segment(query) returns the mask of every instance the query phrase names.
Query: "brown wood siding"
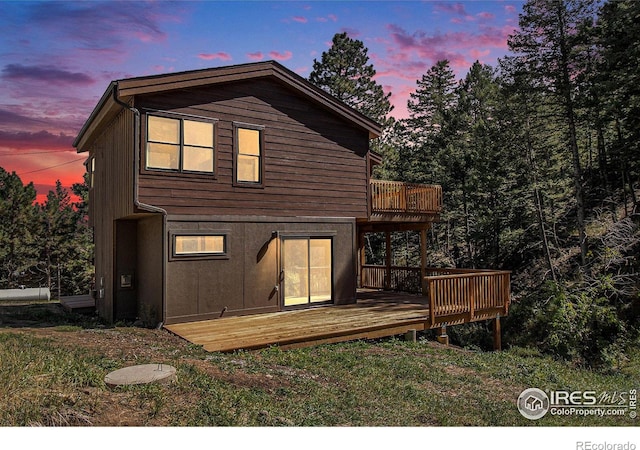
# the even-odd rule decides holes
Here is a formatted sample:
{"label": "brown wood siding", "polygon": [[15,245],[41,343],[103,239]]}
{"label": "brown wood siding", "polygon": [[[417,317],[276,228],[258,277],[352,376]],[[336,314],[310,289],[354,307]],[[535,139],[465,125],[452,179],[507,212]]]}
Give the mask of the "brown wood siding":
{"label": "brown wood siding", "polygon": [[96,306],[102,316],[109,321],[113,320],[114,277],[113,271],[114,261],[114,220],[133,214],[133,122],[133,114],[127,110],[123,110],[90,145],[90,154],[95,156],[94,186],[90,192],[90,213],[94,228],[96,289],[104,289],[104,298],[96,299]]}
{"label": "brown wood siding", "polygon": [[138,243],[137,262],[137,275],[136,286],[138,293],[138,301],[142,319],[149,321],[154,319],[155,323],[160,322],[163,318],[163,265],[165,257],[163,251],[163,218],[160,214],[137,220],[137,239]]}
{"label": "brown wood siding", "polygon": [[[142,202],[164,208],[171,214],[194,214],[351,217],[367,217],[367,204],[366,153],[368,149],[368,132],[358,128],[297,95],[275,80],[264,79],[255,81],[228,84],[136,98],[136,106],[218,119],[217,144],[217,172],[215,177],[199,176],[183,176],[179,174],[141,170],[139,197]],[[233,187],[233,120],[264,126],[265,157],[264,189]],[[142,151],[144,158],[144,131]]]}
{"label": "brown wood siding", "polygon": [[133,150],[134,120],[133,113],[124,109],[91,145],[91,154],[95,155],[96,163],[93,192],[94,206],[91,210],[95,216],[107,215],[114,220],[131,215],[134,211],[133,204]]}
{"label": "brown wood siding", "polygon": [[165,323],[175,323],[216,318],[221,316],[255,314],[281,310],[281,294],[279,282],[280,266],[278,255],[279,238],[274,238],[273,232],[284,233],[293,233],[300,236],[323,235],[330,236],[333,241],[332,257],[333,261],[333,298],[335,304],[355,303],[356,281],[355,246],[355,222],[348,219],[325,219],[315,223],[318,219],[258,218],[224,218],[219,216],[201,217],[191,219],[168,216],[167,232],[217,232],[227,234],[227,257],[222,259],[207,259],[197,260],[176,258],[168,262],[166,272],[166,310]]}

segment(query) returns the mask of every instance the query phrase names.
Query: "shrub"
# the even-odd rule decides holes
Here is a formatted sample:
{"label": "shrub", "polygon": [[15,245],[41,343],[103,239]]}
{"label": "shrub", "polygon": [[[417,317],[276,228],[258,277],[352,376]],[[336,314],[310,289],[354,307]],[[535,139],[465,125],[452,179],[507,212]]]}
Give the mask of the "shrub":
{"label": "shrub", "polygon": [[536,347],[542,352],[589,367],[612,368],[623,356],[629,336],[626,322],[620,315],[613,304],[595,288],[586,288],[582,286],[568,286],[562,283],[546,282],[537,290],[532,291],[513,305],[505,327],[506,341],[511,344]]}

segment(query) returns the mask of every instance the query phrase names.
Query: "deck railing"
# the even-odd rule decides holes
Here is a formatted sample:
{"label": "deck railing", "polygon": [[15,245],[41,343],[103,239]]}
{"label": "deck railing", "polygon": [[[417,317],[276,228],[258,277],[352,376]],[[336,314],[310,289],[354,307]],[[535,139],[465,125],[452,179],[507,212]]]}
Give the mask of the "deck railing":
{"label": "deck railing", "polygon": [[385,266],[364,265],[361,272],[361,286],[366,288],[385,289],[424,294],[428,299],[431,325],[446,323],[470,322],[507,315],[510,301],[510,272],[478,269],[452,269],[426,268],[423,287],[420,268],[392,266],[389,271]]}
{"label": "deck railing", "polygon": [[362,277],[361,282],[361,286],[365,288],[382,289],[414,293],[421,293],[421,268],[409,267],[392,266],[388,272],[385,266],[371,265],[364,265],[361,272]]}
{"label": "deck railing", "polygon": [[421,214],[438,214],[442,208],[442,188],[438,185],[432,185],[416,184],[392,181],[371,180],[370,185],[371,213],[398,213]]}
{"label": "deck railing", "polygon": [[431,324],[444,323],[469,322],[507,315],[510,301],[510,271],[501,271],[464,269],[433,270],[433,275],[425,277],[426,285],[426,295],[429,302],[429,311]]}

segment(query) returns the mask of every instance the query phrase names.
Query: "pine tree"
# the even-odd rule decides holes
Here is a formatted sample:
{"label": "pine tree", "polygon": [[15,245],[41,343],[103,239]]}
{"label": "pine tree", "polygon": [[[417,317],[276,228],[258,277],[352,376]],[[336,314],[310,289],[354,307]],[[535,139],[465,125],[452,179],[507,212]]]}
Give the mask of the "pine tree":
{"label": "pine tree", "polygon": [[[512,229],[521,231],[520,236],[515,243],[514,249],[517,253],[522,248],[535,249],[540,248],[548,270],[542,278],[556,280],[556,270],[553,263],[552,252],[551,224],[549,206],[553,188],[557,188],[560,175],[557,171],[552,171],[549,163],[551,151],[556,145],[548,137],[553,134],[549,129],[548,109],[544,99],[544,92],[536,86],[537,81],[530,71],[526,70],[520,57],[506,57],[500,61],[501,76],[500,81],[503,101],[502,130],[512,150],[514,167],[514,173],[517,183],[514,187],[512,209],[519,211],[511,223]],[[534,251],[526,262],[521,260],[521,264],[533,264],[538,255]],[[534,233],[524,233],[534,222],[538,230],[537,240]],[[512,261],[522,259],[515,257]]]}
{"label": "pine tree", "polygon": [[[63,277],[66,277],[68,270],[66,265],[75,260],[76,255],[73,249],[76,236],[76,217],[68,192],[57,179],[55,189],[49,192],[46,199],[40,210],[41,234],[40,236],[41,270],[45,277],[45,284],[50,288],[52,292],[63,293]],[[64,288],[64,294],[69,293]]]}
{"label": "pine tree", "polygon": [[417,83],[416,91],[410,94],[410,99],[407,104],[410,115],[410,123],[418,137],[425,136],[432,136],[448,124],[450,120],[456,97],[455,91],[457,84],[453,71],[450,67],[448,60],[440,60],[425,73]]}
{"label": "pine tree", "polygon": [[410,170],[411,177],[408,181],[439,184],[446,183],[445,173],[440,163],[441,153],[447,146],[447,140],[451,138],[450,130],[457,99],[455,75],[451,69],[447,60],[441,60],[428,70],[417,83],[416,91],[411,94],[407,106],[410,116],[407,122],[407,126],[411,131],[410,139],[405,140],[406,151],[411,157]]}
{"label": "pine tree", "polygon": [[372,64],[369,64],[368,50],[361,41],[349,38],[346,32],[335,34],[332,40],[332,45],[330,49],[322,53],[320,62],[314,59],[313,70],[309,76],[309,81],[373,120],[383,125],[388,125],[390,121],[389,114],[393,108],[389,100],[391,93],[385,94],[382,87],[374,79],[376,72]]}
{"label": "pine tree", "polygon": [[[613,125],[610,139],[611,147],[608,153],[611,158],[608,168],[612,179],[620,180],[614,183],[623,193],[625,211],[627,215],[636,208],[640,200],[635,196],[634,184],[640,184],[640,160],[637,156],[640,151],[640,87],[640,73],[637,68],[640,63],[640,2],[633,0],[619,0],[605,3],[601,9],[596,29],[598,39],[599,61],[597,82],[595,88],[602,100],[605,118]],[[632,202],[632,208],[627,208],[629,196]]]}
{"label": "pine tree", "polygon": [[9,173],[0,167],[0,288],[15,288],[22,285],[30,287],[35,287],[29,275],[29,269],[37,263],[36,216],[37,211],[34,205],[36,197],[36,191],[32,182],[25,186],[15,172]]}
{"label": "pine tree", "polygon": [[588,250],[585,220],[585,199],[583,173],[583,167],[577,133],[578,128],[575,96],[577,92],[576,80],[584,68],[584,53],[589,47],[585,45],[581,31],[585,22],[593,21],[595,16],[593,0],[529,0],[523,7],[524,11],[519,20],[520,29],[511,36],[508,42],[510,50],[518,55],[522,55],[531,73],[539,78],[542,84],[561,108],[561,118],[564,122],[564,132],[566,136],[566,152],[571,161],[576,207],[576,222],[579,238],[581,264],[585,265]]}
{"label": "pine tree", "polygon": [[67,262],[68,274],[66,281],[66,288],[69,293],[74,295],[86,293],[90,286],[93,275],[93,262],[94,254],[93,231],[89,224],[89,210],[88,206],[89,198],[89,187],[87,177],[89,176],[85,173],[85,178],[83,183],[76,183],[72,185],[72,191],[80,200],[72,204],[75,216],[76,229],[74,237],[72,250],[74,257]]}
{"label": "pine tree", "polygon": [[92,231],[88,224],[88,213],[87,209],[88,195],[88,188],[86,183],[77,183],[72,186],[72,192],[79,197],[79,201],[73,202],[68,191],[58,179],[54,190],[49,191],[45,202],[39,206],[38,213],[39,228],[38,239],[38,249],[40,253],[40,263],[31,270],[40,274],[42,284],[48,286],[54,295],[74,295],[86,293],[89,288],[92,274],[93,246]]}

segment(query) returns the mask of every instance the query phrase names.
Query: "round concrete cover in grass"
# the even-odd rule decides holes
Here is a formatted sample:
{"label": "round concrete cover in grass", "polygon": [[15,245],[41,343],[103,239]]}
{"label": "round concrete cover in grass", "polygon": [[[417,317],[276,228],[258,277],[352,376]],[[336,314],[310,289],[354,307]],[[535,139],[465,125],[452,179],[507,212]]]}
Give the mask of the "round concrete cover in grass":
{"label": "round concrete cover in grass", "polygon": [[172,366],[164,364],[146,364],[127,367],[112,372],[106,375],[105,382],[109,387],[113,387],[125,385],[143,384],[147,384],[156,382],[161,383],[168,383],[176,380],[176,369]]}

